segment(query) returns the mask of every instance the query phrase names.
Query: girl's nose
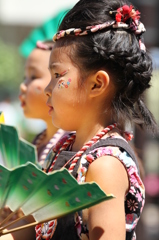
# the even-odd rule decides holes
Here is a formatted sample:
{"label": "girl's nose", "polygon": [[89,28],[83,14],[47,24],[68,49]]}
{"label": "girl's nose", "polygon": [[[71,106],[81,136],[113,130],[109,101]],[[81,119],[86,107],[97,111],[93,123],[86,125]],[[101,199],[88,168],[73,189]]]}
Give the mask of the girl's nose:
{"label": "girl's nose", "polygon": [[49,83],[44,90],[45,95],[49,97],[51,96],[51,92],[50,83]]}
{"label": "girl's nose", "polygon": [[21,92],[25,92],[27,89],[27,87],[25,83],[24,82],[20,84],[20,90]]}

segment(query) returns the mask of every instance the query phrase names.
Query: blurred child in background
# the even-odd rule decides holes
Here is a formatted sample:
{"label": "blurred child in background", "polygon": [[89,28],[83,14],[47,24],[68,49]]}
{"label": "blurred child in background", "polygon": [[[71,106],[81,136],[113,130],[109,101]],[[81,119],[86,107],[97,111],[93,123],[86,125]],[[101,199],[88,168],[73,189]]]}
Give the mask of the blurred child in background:
{"label": "blurred child in background", "polygon": [[[46,106],[46,102],[47,98],[44,92],[45,87],[47,86],[49,82],[51,77],[48,68],[49,63],[49,59],[53,44],[53,41],[47,41],[43,42],[37,41],[37,47],[33,50],[29,56],[26,61],[24,79],[23,83],[21,83],[20,88],[20,92],[19,97],[24,114],[26,118],[39,119],[43,120],[46,124],[46,129],[40,133],[34,138],[33,143],[37,147],[38,161],[41,167],[48,153],[50,148],[63,136],[68,134],[64,130],[56,128],[52,123],[52,120],[48,112],[48,107]],[[22,240],[20,239],[27,240],[35,240],[35,232],[34,227],[32,228],[26,229],[10,234],[5,235],[0,238],[3,240]],[[22,220],[18,223],[14,225],[14,228],[32,221],[32,218],[28,218],[27,220]],[[11,213],[10,209],[6,208],[1,214],[1,218],[4,219]],[[23,214],[20,211],[19,214]]]}
{"label": "blurred child in background", "polygon": [[46,124],[46,129],[37,135],[33,141],[37,148],[38,156],[38,160],[41,166],[48,152],[49,152],[50,147],[54,145],[60,138],[65,133],[62,129],[58,129],[52,124],[52,120],[48,113],[48,109],[46,105],[46,97],[44,94],[44,89],[50,80],[50,74],[48,68],[49,57],[52,49],[53,43],[52,41],[47,41],[43,42],[37,41],[37,47],[33,50],[29,56],[26,61],[24,82],[20,86],[20,93],[19,97],[24,114],[26,118],[39,119],[43,120]]}

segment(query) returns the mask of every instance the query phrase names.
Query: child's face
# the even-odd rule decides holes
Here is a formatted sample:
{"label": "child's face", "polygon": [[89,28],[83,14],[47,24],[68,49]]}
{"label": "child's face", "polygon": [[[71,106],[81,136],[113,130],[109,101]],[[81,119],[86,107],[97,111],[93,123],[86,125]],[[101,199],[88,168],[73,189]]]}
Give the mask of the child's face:
{"label": "child's face", "polygon": [[48,118],[48,110],[46,105],[46,101],[47,99],[44,93],[44,89],[48,84],[50,80],[50,74],[48,69],[48,65],[49,61],[50,51],[46,51],[39,49],[35,49],[30,55],[26,61],[24,82],[20,85],[20,93],[19,98],[21,102],[21,106],[23,109],[24,115],[29,118],[37,118],[45,120],[45,118]]}
{"label": "child's face", "polygon": [[74,66],[69,57],[65,52],[65,49],[60,49],[56,48],[52,50],[50,58],[49,67],[51,76],[51,80],[48,86],[46,87],[45,92],[48,97],[47,105],[49,106],[48,112],[52,117],[53,124],[57,127],[70,131],[71,130],[77,130],[82,121],[83,115],[86,114],[87,108],[87,84],[85,81],[85,87],[83,88],[79,87],[79,81],[80,77],[78,68]]}

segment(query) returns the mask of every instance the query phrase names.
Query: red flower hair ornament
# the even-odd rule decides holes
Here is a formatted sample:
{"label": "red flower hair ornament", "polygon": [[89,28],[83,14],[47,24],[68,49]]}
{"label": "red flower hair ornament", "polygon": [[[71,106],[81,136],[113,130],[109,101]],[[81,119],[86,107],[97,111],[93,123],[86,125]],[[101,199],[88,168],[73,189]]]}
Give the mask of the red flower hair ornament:
{"label": "red flower hair ornament", "polygon": [[132,5],[128,6],[129,5],[124,5],[124,6],[117,9],[116,18],[116,22],[123,22],[125,23],[128,19],[132,19],[135,23],[135,21],[140,19],[140,13],[137,9],[136,11]]}
{"label": "red flower hair ornament", "polygon": [[[115,16],[115,25],[114,23],[113,28],[123,28],[132,30],[136,35],[144,33],[146,30],[143,24],[139,21],[140,19],[140,13],[137,9],[136,11],[132,5],[128,6],[129,5],[125,5],[119,8],[115,11],[110,11],[109,13],[111,14],[116,13]],[[143,46],[140,48],[143,50],[145,50]]]}

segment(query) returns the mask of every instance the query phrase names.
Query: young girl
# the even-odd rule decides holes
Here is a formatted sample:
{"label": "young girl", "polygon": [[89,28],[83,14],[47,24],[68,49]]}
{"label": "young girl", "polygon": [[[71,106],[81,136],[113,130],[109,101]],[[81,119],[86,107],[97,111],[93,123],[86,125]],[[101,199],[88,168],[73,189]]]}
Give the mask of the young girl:
{"label": "young girl", "polygon": [[[44,120],[46,124],[46,129],[36,136],[33,142],[37,147],[38,159],[40,165],[42,165],[51,147],[56,144],[56,142],[63,136],[68,134],[63,129],[59,129],[52,124],[52,120],[48,113],[48,109],[46,105],[46,100],[47,98],[44,93],[44,90],[50,80],[50,74],[48,68],[49,58],[53,44],[53,41],[46,41],[44,42],[37,42],[37,46],[32,52],[29,56],[26,61],[25,70],[25,75],[24,82],[20,86],[20,93],[19,97],[24,114],[26,118],[40,119]],[[27,229],[10,234],[1,237],[2,240],[13,240],[11,239],[17,240],[21,239],[25,240],[29,239],[31,240],[35,239],[35,233],[34,228]],[[10,209],[6,208],[1,216],[3,218],[10,214]],[[31,218],[26,221],[21,219],[20,225],[26,224]],[[18,228],[19,223],[13,226]]]}
{"label": "young girl", "polygon": [[152,62],[146,51],[142,35],[145,31],[144,25],[140,21],[140,12],[129,3],[125,1],[95,0],[80,0],[66,15],[60,25],[59,31],[54,37],[55,44],[51,53],[49,67],[51,75],[51,80],[45,91],[48,98],[47,104],[49,108],[49,113],[55,126],[69,131],[76,131],[76,134],[71,134],[67,140],[60,143],[53,149],[51,154],[56,153],[50,162],[46,162],[44,171],[49,172],[66,166],[79,183],[95,181],[107,194],[111,193],[115,195],[115,199],[98,204],[81,213],[71,214],[66,217],[41,225],[36,225],[36,239],[71,240],[79,239],[104,240],[109,239],[113,240],[136,239],[135,229],[143,209],[145,198],[144,186],[141,180],[137,162],[134,154],[128,142],[133,136],[125,131],[127,126],[133,122],[144,128],[148,128],[155,133],[157,127],[152,115],[144,104],[142,96],[145,90],[150,87],[150,83],[152,71]]}
{"label": "young girl", "polygon": [[46,97],[44,93],[44,89],[50,80],[50,74],[48,69],[48,65],[50,53],[53,45],[53,41],[49,41],[41,42],[37,42],[37,47],[33,50],[29,56],[26,61],[25,70],[25,75],[24,82],[20,86],[20,93],[19,97],[23,111],[25,117],[29,118],[38,119],[42,119],[46,124],[46,129],[35,137],[33,144],[35,144],[37,148],[38,156],[38,162],[42,165],[49,151],[50,147],[54,145],[60,138],[64,133],[63,129],[59,129],[52,124],[52,120],[48,113],[48,110],[46,106]]}

